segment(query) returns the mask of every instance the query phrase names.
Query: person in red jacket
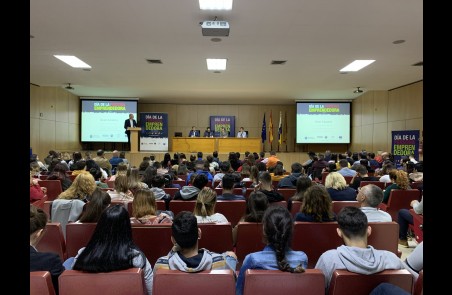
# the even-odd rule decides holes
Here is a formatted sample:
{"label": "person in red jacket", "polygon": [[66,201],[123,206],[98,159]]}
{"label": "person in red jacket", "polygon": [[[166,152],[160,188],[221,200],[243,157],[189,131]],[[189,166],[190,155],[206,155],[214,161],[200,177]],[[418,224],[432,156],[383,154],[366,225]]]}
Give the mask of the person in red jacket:
{"label": "person in red jacket", "polygon": [[47,191],[47,188],[43,187],[40,187],[39,182],[37,178],[33,178],[32,173],[30,173],[30,203],[40,200],[44,197]]}

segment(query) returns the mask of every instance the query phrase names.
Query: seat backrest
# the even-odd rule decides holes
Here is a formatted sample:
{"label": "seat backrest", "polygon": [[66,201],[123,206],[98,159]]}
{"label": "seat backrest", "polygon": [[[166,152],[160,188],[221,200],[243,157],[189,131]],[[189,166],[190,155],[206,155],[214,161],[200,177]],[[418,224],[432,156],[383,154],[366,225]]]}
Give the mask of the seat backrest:
{"label": "seat backrest", "polygon": [[129,268],[131,269],[102,273],[91,273],[74,270],[65,270],[59,277],[59,294],[70,295],[77,295],[81,294],[88,295],[97,295],[101,292],[107,294],[117,294],[140,295],[146,294],[146,288],[144,280],[143,270],[140,268]]}
{"label": "seat backrest", "polygon": [[332,209],[335,214],[338,214],[340,210],[344,207],[351,206],[360,208],[360,203],[357,201],[332,201]]}
{"label": "seat backrest", "polygon": [[230,221],[227,223],[217,223],[219,224],[211,223],[198,223],[198,227],[200,228],[202,233],[201,238],[199,241],[199,248],[205,248],[211,251],[218,253],[222,253],[226,251],[233,251],[232,228]]}
{"label": "seat backrest", "polygon": [[[404,269],[399,270],[385,270],[376,274],[368,275],[353,273],[346,270],[335,270],[333,273],[329,288],[329,295],[344,295],[348,294],[361,295],[367,295],[376,287],[381,283],[385,282],[393,284],[405,290],[410,294],[412,294],[413,286],[413,277],[411,273]],[[353,291],[351,293],[351,287]]]}
{"label": "seat backrest", "polygon": [[52,201],[46,200],[48,201],[44,201],[42,209],[43,209],[43,210],[46,214],[48,218],[48,220],[51,220],[51,209],[53,201]]}
{"label": "seat backrest", "polygon": [[52,281],[51,275],[49,271],[32,271],[34,272],[30,272],[30,295],[55,295],[55,290]]}
{"label": "seat backrest", "polygon": [[291,213],[293,217],[294,216],[300,211],[300,210],[302,203],[301,201],[292,201]]}
{"label": "seat backrest", "polygon": [[373,184],[379,187],[383,190],[385,189],[385,183],[383,182],[377,181],[373,181],[363,180],[361,181],[360,182],[360,187],[362,187],[369,184]]}
{"label": "seat backrest", "polygon": [[253,252],[260,251],[265,247],[265,243],[263,241],[263,227],[262,223],[248,222],[238,222],[237,227],[236,250],[235,252],[237,256],[239,261],[243,261],[246,255]]}
{"label": "seat backrest", "polygon": [[97,224],[98,223],[68,223],[66,226],[66,242],[67,256],[72,257],[76,256],[79,249],[86,246],[91,238]]}
{"label": "seat backrest", "polygon": [[413,210],[415,209],[410,209],[409,211],[413,218],[413,229],[416,241],[419,243],[423,241],[423,215],[419,214],[418,214]]}
{"label": "seat backrest", "polygon": [[48,201],[48,197],[47,195],[43,195],[45,196],[39,200],[32,202],[34,203],[29,203],[32,205],[39,208],[43,209],[44,205],[45,202]]}
{"label": "seat backrest", "polygon": [[410,187],[413,189],[418,189],[419,187],[420,186],[424,183],[422,182],[412,182],[411,184],[410,182]]}
{"label": "seat backrest", "polygon": [[132,224],[132,236],[135,243],[143,252],[153,267],[157,259],[168,254],[173,246],[171,239],[172,232],[171,228],[171,224],[148,225],[140,224]]}
{"label": "seat backrest", "polygon": [[278,188],[277,191],[279,193],[283,196],[285,201],[288,202],[288,199],[295,195],[296,193],[296,189],[294,188]]}
{"label": "seat backrest", "polygon": [[239,195],[243,196],[244,195],[243,192],[243,188],[239,187],[235,188],[233,188],[232,193],[235,195]]}
{"label": "seat backrest", "polygon": [[280,201],[276,202],[271,202],[270,201],[269,206],[281,206],[287,208],[287,202],[285,201]]}
{"label": "seat backrest", "polygon": [[204,294],[227,295],[231,295],[235,294],[235,281],[232,270],[208,270],[195,273],[190,273],[174,270],[159,269],[154,273],[153,288],[153,294],[178,295],[183,294]]}
{"label": "seat backrest", "polygon": [[216,202],[215,208],[215,212],[217,212],[223,214],[231,224],[233,228],[237,223],[238,223],[242,216],[244,216],[246,211],[246,201],[244,200],[236,200],[226,201],[220,200]]}
{"label": "seat backrest", "polygon": [[376,249],[382,250],[386,250],[392,252],[398,256],[398,239],[399,227],[398,223],[393,221],[391,222],[369,222],[368,224],[371,228],[371,234],[368,238],[368,245],[372,245]]}
{"label": "seat backrest", "polygon": [[181,188],[186,185],[186,180],[173,180],[172,183],[175,184],[179,184]]}
{"label": "seat backrest", "polygon": [[113,188],[114,190],[115,186],[115,181],[113,180],[107,180],[107,182],[106,182],[109,188]]}
{"label": "seat backrest", "polygon": [[268,294],[298,294],[321,295],[325,295],[325,278],[323,272],[319,269],[306,269],[304,273],[295,273],[285,272],[278,270],[268,270],[246,269],[243,295]]}
{"label": "seat backrest", "polygon": [[55,200],[63,190],[62,189],[61,181],[59,180],[39,180],[39,184],[41,187],[45,187],[47,188],[47,192],[48,200],[51,201]]}
{"label": "seat backrest", "polygon": [[179,191],[179,188],[167,188],[165,187],[164,189],[165,193],[169,194],[171,196],[171,200],[172,199],[177,191]]}
{"label": "seat backrest", "polygon": [[422,295],[423,293],[423,268],[419,273],[419,275],[415,282],[414,286],[413,295]]}
{"label": "seat backrest", "polygon": [[247,187],[245,194],[245,198],[247,199],[254,190],[254,188],[249,187],[248,189]]}
{"label": "seat backrest", "polygon": [[350,184],[350,183],[353,178],[353,176],[344,176],[344,178],[346,182],[346,184]]}
{"label": "seat backrest", "polygon": [[47,222],[45,230],[43,236],[36,245],[36,249],[40,252],[51,252],[55,253],[59,255],[62,261],[66,260],[68,256],[67,255],[66,243],[60,223],[56,222]]}
{"label": "seat backrest", "polygon": [[175,217],[178,213],[182,211],[186,211],[193,212],[195,207],[196,201],[194,200],[187,201],[181,200],[171,200],[169,204],[169,208],[174,214]]}
{"label": "seat backrest", "polygon": [[313,268],[321,254],[330,249],[334,249],[343,244],[343,240],[338,235],[336,230],[338,226],[337,222],[304,222],[296,221],[294,224],[294,230],[292,244],[292,250],[299,250],[305,252],[308,258],[308,268]]}
{"label": "seat backrest", "polygon": [[410,204],[412,200],[419,200],[421,196],[421,192],[419,190],[415,189],[401,190],[403,189],[394,189],[390,191],[390,194],[385,211],[391,215],[393,221],[397,221],[397,214],[400,209],[409,209],[411,208]]}

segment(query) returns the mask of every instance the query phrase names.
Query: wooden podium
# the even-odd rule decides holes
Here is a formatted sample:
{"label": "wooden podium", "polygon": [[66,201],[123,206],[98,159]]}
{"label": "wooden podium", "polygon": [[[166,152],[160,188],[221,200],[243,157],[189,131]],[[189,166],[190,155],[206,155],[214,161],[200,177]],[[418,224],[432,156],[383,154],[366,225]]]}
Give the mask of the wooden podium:
{"label": "wooden podium", "polygon": [[140,130],[141,132],[141,128],[139,127],[129,127],[126,129],[130,131],[130,152],[138,152],[138,135]]}

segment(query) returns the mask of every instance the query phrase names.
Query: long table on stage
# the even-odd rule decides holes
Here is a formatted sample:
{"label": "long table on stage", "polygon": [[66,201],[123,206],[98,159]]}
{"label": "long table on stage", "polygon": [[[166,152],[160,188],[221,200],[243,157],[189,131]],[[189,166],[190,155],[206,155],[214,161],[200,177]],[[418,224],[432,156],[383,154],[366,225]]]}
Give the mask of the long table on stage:
{"label": "long table on stage", "polygon": [[190,137],[189,137],[172,137],[172,151],[183,151],[196,152],[200,151],[205,152],[212,152],[216,150],[220,153],[239,152],[243,152],[247,151],[254,152],[261,152],[261,138],[237,138],[233,137],[221,138]]}

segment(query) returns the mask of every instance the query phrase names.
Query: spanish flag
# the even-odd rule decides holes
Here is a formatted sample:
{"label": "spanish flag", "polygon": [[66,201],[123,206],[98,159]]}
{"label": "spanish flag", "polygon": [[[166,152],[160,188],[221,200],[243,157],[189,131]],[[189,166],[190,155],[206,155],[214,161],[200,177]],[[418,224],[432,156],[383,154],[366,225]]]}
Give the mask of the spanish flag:
{"label": "spanish flag", "polygon": [[273,130],[272,115],[272,110],[270,113],[269,129],[269,140],[270,144],[272,144],[273,138]]}

